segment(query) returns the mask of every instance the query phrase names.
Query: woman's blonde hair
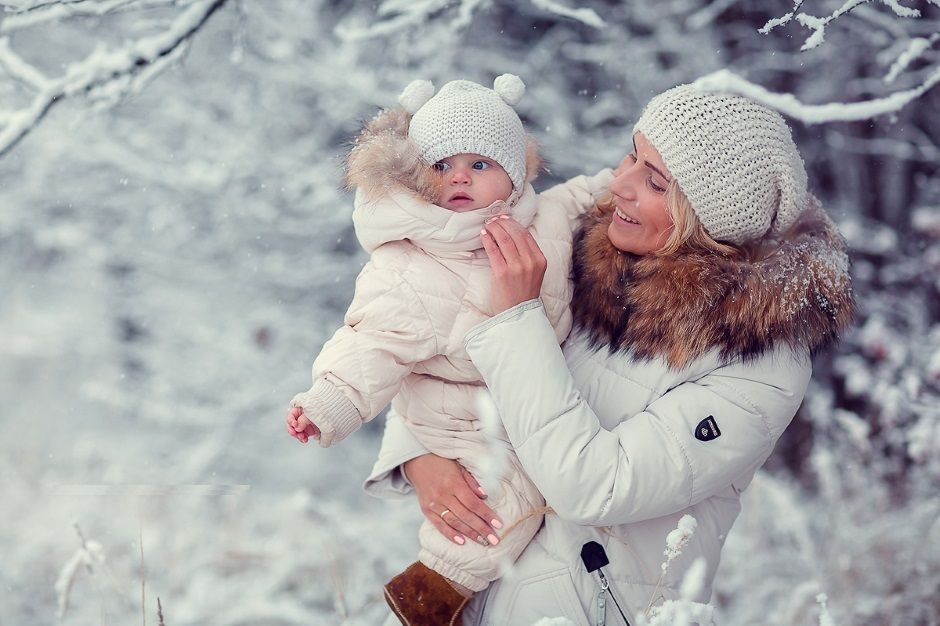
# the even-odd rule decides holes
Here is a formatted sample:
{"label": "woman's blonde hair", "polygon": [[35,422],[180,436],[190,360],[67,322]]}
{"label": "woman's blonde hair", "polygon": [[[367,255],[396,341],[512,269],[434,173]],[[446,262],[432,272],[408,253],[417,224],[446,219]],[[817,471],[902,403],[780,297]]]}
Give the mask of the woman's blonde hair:
{"label": "woman's blonde hair", "polygon": [[683,248],[693,250],[714,252],[727,257],[739,253],[738,248],[732,245],[720,243],[709,236],[694,210],[690,202],[679,186],[678,181],[674,178],[668,183],[665,194],[666,206],[673,224],[673,229],[664,245],[653,253],[658,256],[666,256],[674,254]]}

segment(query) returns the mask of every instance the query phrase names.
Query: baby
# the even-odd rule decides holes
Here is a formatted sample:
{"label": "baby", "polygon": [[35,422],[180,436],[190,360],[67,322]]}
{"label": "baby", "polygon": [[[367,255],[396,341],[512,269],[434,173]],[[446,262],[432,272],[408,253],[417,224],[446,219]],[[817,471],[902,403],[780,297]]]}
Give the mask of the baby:
{"label": "baby", "polygon": [[[287,417],[288,431],[304,443],[312,435],[324,447],[336,444],[391,404],[417,438],[431,453],[457,460],[478,478],[495,446],[510,458],[498,480],[498,492],[489,494],[487,504],[513,526],[512,533],[453,544],[425,520],[421,528],[419,560],[385,586],[385,598],[403,624],[455,623],[469,598],[498,577],[501,564],[514,561],[541,525],[542,496],[524,473],[506,441],[488,441],[474,412],[484,383],[463,349],[464,332],[495,314],[490,303],[490,268],[479,237],[486,222],[509,215],[531,231],[546,256],[547,266],[541,297],[560,343],[571,328],[569,271],[574,223],[605,192],[609,169],[592,178],[579,177],[537,196],[531,185],[541,162],[513,107],[526,90],[520,78],[506,73],[495,80],[493,90],[465,80],[449,82],[436,94],[428,81],[413,81],[398,99],[405,108],[383,111],[361,132],[348,158],[347,184],[356,191],[353,219],[358,239],[371,257],[360,274],[344,326],[326,343],[313,365],[313,387],[291,399]],[[442,507],[442,518],[452,513]]]}

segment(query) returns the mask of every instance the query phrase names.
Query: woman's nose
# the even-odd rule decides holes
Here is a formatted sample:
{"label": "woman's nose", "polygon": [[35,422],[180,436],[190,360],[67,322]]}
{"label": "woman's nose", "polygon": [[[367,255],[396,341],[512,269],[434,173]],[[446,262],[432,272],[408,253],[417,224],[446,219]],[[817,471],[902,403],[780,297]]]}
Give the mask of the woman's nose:
{"label": "woman's nose", "polygon": [[608,186],[610,192],[618,196],[632,198],[635,194],[635,186],[631,174],[631,170],[628,169],[622,172],[611,181]]}

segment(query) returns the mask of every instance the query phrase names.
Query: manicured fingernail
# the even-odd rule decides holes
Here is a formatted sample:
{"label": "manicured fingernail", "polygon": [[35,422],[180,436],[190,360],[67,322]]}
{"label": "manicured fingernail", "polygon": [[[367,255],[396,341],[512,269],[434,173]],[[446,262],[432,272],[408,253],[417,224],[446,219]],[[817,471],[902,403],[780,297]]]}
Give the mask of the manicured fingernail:
{"label": "manicured fingernail", "polygon": [[495,545],[499,543],[499,540],[497,536],[493,534],[490,534],[486,537],[490,544]]}
{"label": "manicured fingernail", "polygon": [[460,545],[464,545],[465,541],[465,540],[462,536],[458,535],[454,537],[454,541]]}
{"label": "manicured fingernail", "polygon": [[498,219],[503,219],[503,220],[511,218],[509,217],[511,216],[504,214],[498,216]]}
{"label": "manicured fingernail", "polygon": [[502,524],[499,520],[495,519],[494,518],[491,522],[492,526],[497,529],[501,529],[503,525]]}
{"label": "manicured fingernail", "polygon": [[484,229],[482,229],[480,234],[482,235],[480,236],[484,236],[488,235],[487,231]]}
{"label": "manicured fingernail", "polygon": [[482,486],[478,486],[478,489],[480,493],[483,497],[487,497],[487,495],[485,491]]}

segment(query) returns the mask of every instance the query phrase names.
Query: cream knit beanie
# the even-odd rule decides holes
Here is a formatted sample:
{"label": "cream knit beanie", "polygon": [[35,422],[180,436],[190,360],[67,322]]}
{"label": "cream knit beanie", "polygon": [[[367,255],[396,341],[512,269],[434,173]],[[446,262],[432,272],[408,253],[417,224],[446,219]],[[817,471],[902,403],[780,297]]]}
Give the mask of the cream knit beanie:
{"label": "cream knit beanie", "polygon": [[688,85],[681,85],[654,97],[643,112],[633,130],[644,135],[660,153],[666,166],[677,181],[709,235],[715,240],[740,244],[759,239],[766,234],[779,235],[786,231],[801,214],[807,202],[807,175],[788,126],[780,114],[742,96],[701,92]]}
{"label": "cream knit beanie", "polygon": [[423,159],[431,164],[459,153],[474,153],[493,159],[507,172],[516,192],[521,192],[525,183],[525,151],[526,137],[522,123],[512,106],[518,103],[525,91],[525,85],[519,77],[511,74],[503,74],[495,79],[493,90],[467,80],[452,81],[444,85],[435,96],[433,84],[428,81],[412,81],[399,96],[399,102],[413,115],[408,135],[417,145]]}

